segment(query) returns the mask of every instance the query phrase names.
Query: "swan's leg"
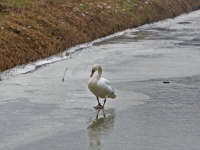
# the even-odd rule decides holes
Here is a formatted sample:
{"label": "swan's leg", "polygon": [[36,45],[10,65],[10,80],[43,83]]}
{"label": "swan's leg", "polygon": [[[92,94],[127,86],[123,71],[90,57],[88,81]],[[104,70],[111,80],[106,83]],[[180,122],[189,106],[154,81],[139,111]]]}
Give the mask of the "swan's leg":
{"label": "swan's leg", "polygon": [[104,101],[103,108],[106,102],[106,98]]}
{"label": "swan's leg", "polygon": [[99,103],[99,98],[97,96],[98,105],[101,105],[100,101]]}
{"label": "swan's leg", "polygon": [[99,101],[99,98],[97,96],[98,105],[93,108],[98,109],[103,109],[104,108]]}

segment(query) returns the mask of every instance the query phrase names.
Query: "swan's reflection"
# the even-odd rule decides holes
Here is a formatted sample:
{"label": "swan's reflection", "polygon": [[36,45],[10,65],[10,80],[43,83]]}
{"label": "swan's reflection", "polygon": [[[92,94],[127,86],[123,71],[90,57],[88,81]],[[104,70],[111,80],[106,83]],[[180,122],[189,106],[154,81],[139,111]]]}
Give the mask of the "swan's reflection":
{"label": "swan's reflection", "polygon": [[[95,120],[90,120],[89,123],[90,125],[88,127],[88,134],[90,142],[90,150],[101,150],[101,136],[106,135],[112,129],[114,125],[115,119],[115,109],[110,109],[106,110],[102,109],[103,110],[98,110],[96,116]],[[105,132],[106,134],[104,134]]]}

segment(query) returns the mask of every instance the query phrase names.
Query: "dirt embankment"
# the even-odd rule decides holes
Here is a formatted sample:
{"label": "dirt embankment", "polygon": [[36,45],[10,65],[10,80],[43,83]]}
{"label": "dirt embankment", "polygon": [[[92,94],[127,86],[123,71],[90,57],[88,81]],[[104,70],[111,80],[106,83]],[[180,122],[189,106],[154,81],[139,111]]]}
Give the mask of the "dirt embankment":
{"label": "dirt embankment", "polygon": [[152,22],[167,18],[174,17],[182,13],[186,13],[200,8],[200,0],[123,0],[55,0],[16,0],[16,2],[12,0],[8,0],[5,2],[0,2],[0,72],[18,65],[22,65],[32,61],[48,57],[52,55],[58,55],[66,49],[75,45],[91,41],[98,38],[129,28],[136,27],[143,24]]}

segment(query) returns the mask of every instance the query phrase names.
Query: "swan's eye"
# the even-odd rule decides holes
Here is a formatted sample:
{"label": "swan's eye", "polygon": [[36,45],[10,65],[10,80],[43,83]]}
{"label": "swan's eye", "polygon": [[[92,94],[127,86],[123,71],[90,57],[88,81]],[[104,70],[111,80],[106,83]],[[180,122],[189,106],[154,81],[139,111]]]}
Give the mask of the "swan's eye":
{"label": "swan's eye", "polygon": [[95,72],[95,69],[92,69],[92,72]]}

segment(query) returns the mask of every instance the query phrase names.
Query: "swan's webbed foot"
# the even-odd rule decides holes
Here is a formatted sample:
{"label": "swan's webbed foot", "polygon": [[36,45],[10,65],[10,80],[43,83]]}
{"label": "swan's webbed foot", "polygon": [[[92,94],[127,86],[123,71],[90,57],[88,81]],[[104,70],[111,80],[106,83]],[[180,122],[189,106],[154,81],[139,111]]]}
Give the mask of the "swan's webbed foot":
{"label": "swan's webbed foot", "polygon": [[98,105],[93,108],[98,109],[103,109],[105,107],[101,105],[101,103],[98,104]]}

